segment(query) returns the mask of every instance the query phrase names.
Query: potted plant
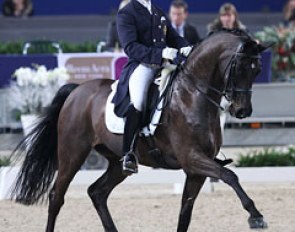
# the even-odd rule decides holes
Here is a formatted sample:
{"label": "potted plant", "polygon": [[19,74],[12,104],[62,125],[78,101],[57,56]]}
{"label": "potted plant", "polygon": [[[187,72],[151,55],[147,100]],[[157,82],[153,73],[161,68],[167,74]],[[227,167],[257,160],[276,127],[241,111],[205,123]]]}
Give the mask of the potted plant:
{"label": "potted plant", "polygon": [[54,96],[60,87],[66,83],[66,81],[70,78],[68,73],[65,68],[56,68],[52,70],[47,70],[46,66],[40,65],[33,65],[33,68],[27,67],[22,67],[16,70],[13,75],[14,81],[10,89],[10,104],[12,109],[18,109],[21,113],[21,120],[23,127],[25,135],[29,133],[31,127],[36,121],[38,117],[42,111],[46,106],[50,104]]}
{"label": "potted plant", "polygon": [[295,166],[295,147],[291,146],[290,146],[283,149],[267,148],[266,148],[262,150],[256,150],[249,152],[245,155],[241,155],[238,160],[237,165],[237,167],[286,167]]}
{"label": "potted plant", "polygon": [[[6,157],[0,157],[0,200],[9,198],[8,197],[10,188],[11,188],[12,184],[15,179],[16,170],[12,170],[11,163],[10,159]],[[11,175],[12,173],[12,177]]]}
{"label": "potted plant", "polygon": [[276,78],[280,80],[295,82],[295,27],[286,27],[282,25],[278,25],[280,26],[265,27],[263,31],[257,32],[255,35],[258,40],[262,42],[273,42],[276,44],[272,47],[273,55],[273,61],[272,65],[273,73],[275,73]]}
{"label": "potted plant", "polygon": [[265,183],[272,182],[270,183],[283,182],[294,182],[295,165],[295,147],[291,145],[286,147],[272,148],[265,148],[261,150],[253,150],[245,154],[240,154],[240,156],[235,167],[233,169],[239,177],[241,181],[248,182],[261,182]]}
{"label": "potted plant", "polygon": [[9,158],[5,157],[1,158],[0,156],[0,169],[3,167],[9,166],[10,164],[11,163]]}

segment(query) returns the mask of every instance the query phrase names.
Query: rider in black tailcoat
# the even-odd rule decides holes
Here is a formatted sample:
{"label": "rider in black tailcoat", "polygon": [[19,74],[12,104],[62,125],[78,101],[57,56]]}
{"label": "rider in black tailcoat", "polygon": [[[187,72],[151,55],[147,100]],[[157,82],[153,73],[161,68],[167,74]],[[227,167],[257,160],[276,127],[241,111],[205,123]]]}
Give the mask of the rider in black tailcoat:
{"label": "rider in black tailcoat", "polygon": [[187,45],[189,45],[173,28],[169,20],[162,10],[152,4],[150,0],[130,0],[132,1],[119,11],[117,15],[117,29],[120,42],[129,59],[127,64],[122,71],[116,93],[113,99],[115,106],[115,113],[120,117],[126,117],[123,141],[123,171],[127,175],[137,172],[137,158],[134,151],[136,142],[136,138],[141,125],[142,115],[147,95],[147,90],[150,84],[153,80],[154,76],[161,67],[164,59],[169,60],[173,60],[178,56],[178,51],[184,56],[188,56],[192,48]]}
{"label": "rider in black tailcoat", "polygon": [[[129,77],[140,63],[144,63],[160,67],[163,61],[162,54],[162,50],[167,47],[170,47],[179,49],[189,45],[173,28],[169,20],[162,10],[152,4],[152,15],[136,0],[132,0],[129,4],[119,11],[117,17],[117,28],[119,36],[119,39],[123,48],[129,59],[121,74],[116,95],[114,97],[113,102],[117,107],[128,95],[128,87]],[[124,113],[116,112],[117,114],[122,117]]]}

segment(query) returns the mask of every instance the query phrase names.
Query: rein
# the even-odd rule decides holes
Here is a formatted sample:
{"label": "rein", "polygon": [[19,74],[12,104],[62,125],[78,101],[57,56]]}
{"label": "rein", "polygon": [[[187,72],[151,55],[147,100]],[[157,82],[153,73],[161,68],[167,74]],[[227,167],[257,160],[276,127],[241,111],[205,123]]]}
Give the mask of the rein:
{"label": "rein", "polygon": [[[261,54],[255,55],[250,55],[239,51],[243,47],[243,43],[231,57],[225,68],[223,76],[224,80],[227,80],[225,86],[224,90],[222,91],[210,85],[205,83],[201,84],[197,84],[195,87],[197,91],[201,93],[207,100],[222,111],[225,111],[225,108],[223,107],[213,99],[209,97],[207,93],[200,88],[204,87],[214,92],[220,96],[226,98],[229,102],[232,101],[232,97],[235,92],[247,94],[252,94],[253,90],[252,89],[244,89],[235,87],[234,81],[236,77],[235,72],[237,60],[238,57],[242,57],[252,59],[261,59]],[[158,100],[158,103],[164,99],[164,102],[162,108],[157,110],[163,110],[168,106],[171,101],[173,92],[173,87],[176,78],[178,74],[182,71],[184,75],[190,77],[194,78],[194,75],[186,72],[184,66],[188,57],[186,58],[179,56],[177,62],[177,69],[173,73],[165,90]],[[220,32],[226,32],[246,37],[248,39],[253,40],[248,34],[241,30],[230,30],[224,29]],[[199,46],[204,39],[197,43],[193,48],[191,54],[192,54],[194,49]],[[210,37],[213,33],[207,36]]]}
{"label": "rein", "polygon": [[165,89],[161,96],[159,98],[157,102],[157,106],[163,99],[163,104],[162,108],[157,108],[158,111],[161,111],[167,107],[171,101],[173,92],[173,87],[174,81],[182,69],[182,64],[181,64],[177,66],[176,70],[174,70]]}

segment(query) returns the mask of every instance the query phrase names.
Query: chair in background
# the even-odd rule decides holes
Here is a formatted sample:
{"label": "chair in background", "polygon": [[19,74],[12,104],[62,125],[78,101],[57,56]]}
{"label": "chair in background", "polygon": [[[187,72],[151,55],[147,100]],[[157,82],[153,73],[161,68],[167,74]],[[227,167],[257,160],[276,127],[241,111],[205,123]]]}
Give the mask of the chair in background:
{"label": "chair in background", "polygon": [[97,50],[96,48],[97,53],[100,53],[106,51],[107,47],[106,46],[106,42],[104,41],[100,41],[97,45]]}
{"label": "chair in background", "polygon": [[61,53],[63,52],[61,47],[59,43],[54,41],[44,40],[36,40],[34,41],[26,42],[23,47],[23,53],[24,55],[31,54],[52,54]]}

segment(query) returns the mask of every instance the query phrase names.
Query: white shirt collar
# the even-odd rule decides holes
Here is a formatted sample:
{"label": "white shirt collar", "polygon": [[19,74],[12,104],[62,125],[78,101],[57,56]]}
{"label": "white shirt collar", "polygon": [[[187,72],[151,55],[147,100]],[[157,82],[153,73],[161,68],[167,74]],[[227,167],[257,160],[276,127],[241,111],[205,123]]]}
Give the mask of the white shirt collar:
{"label": "white shirt collar", "polygon": [[173,22],[172,24],[173,28],[178,32],[181,37],[184,37],[184,32],[185,22],[184,22],[179,26],[177,27]]}
{"label": "white shirt collar", "polygon": [[[178,26],[179,29],[183,30],[185,25],[185,22],[184,22],[179,26]],[[176,29],[177,27],[174,23],[172,23],[173,28]]]}
{"label": "white shirt collar", "polygon": [[147,0],[136,0],[141,4],[146,8],[147,8],[150,13],[151,15],[152,13],[152,7],[151,0],[145,1]]}

